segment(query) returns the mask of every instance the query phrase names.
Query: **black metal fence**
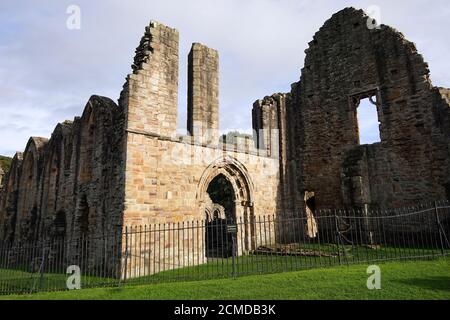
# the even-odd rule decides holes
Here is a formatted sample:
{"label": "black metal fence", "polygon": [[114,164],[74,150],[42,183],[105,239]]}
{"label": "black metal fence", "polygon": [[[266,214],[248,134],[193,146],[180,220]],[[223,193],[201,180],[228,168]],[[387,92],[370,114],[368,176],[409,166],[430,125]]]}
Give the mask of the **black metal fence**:
{"label": "black metal fence", "polygon": [[252,218],[243,217],[235,221],[216,219],[212,221],[197,221],[126,227],[120,231],[101,237],[84,237],[74,240],[58,239],[18,244],[0,244],[0,294],[25,293],[105,286],[120,286],[134,284],[146,284],[171,281],[186,281],[280,272],[330,266],[404,259],[426,259],[450,255],[450,205],[445,201],[416,207],[384,211],[352,210],[328,210],[316,212],[313,216],[292,217],[260,216]]}

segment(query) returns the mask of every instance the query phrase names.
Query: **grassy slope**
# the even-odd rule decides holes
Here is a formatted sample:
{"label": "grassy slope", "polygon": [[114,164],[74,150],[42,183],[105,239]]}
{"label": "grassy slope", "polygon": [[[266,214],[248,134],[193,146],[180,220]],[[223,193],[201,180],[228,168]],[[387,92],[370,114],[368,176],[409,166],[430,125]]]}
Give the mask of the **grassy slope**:
{"label": "grassy slope", "polygon": [[382,275],[381,280],[382,290],[368,290],[366,286],[367,276],[366,271],[367,265],[358,265],[300,271],[267,275],[242,277],[235,280],[227,279],[192,282],[167,283],[142,286],[131,286],[124,288],[103,288],[54,293],[41,293],[32,295],[12,296],[0,297],[4,299],[139,299],[267,299],[446,299],[450,299],[450,258],[430,261],[398,262],[380,264]]}

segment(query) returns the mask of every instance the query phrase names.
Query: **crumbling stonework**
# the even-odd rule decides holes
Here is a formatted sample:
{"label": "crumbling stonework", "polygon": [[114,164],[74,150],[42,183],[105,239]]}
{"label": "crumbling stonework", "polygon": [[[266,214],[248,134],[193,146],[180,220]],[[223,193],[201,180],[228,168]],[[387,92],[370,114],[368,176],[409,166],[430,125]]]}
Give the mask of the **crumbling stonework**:
{"label": "crumbling stonework", "polygon": [[[302,198],[309,192],[314,192],[316,208],[384,208],[404,206],[423,201],[448,198],[449,180],[449,90],[432,86],[427,65],[412,43],[406,40],[402,34],[390,27],[383,25],[378,28],[368,28],[368,18],[362,10],[347,8],[333,15],[314,36],[306,52],[305,62],[299,82],[292,85],[292,90],[287,96],[286,112],[289,123],[288,132],[287,175],[296,179],[290,183],[297,189],[297,198]],[[382,142],[369,145],[360,145],[357,117],[358,107],[361,99],[370,97],[376,105]]]}
{"label": "crumbling stonework", "polygon": [[[108,98],[96,96],[90,98],[81,117],[58,124],[50,139],[30,138],[24,153],[15,154],[10,172],[4,177],[0,203],[0,241],[15,243],[59,237],[68,239],[91,238],[89,250],[111,250],[93,240],[115,232],[119,235],[144,224],[177,223],[194,223],[209,224],[219,220],[247,222],[239,231],[238,254],[255,248],[259,245],[250,223],[263,215],[274,215],[277,219],[302,216],[307,217],[303,235],[314,239],[321,232],[315,218],[319,209],[344,207],[362,209],[396,207],[424,200],[450,198],[450,106],[450,89],[432,87],[427,65],[411,43],[395,30],[382,24],[379,29],[367,27],[367,16],[360,10],[348,8],[333,15],[315,35],[306,52],[305,64],[299,82],[293,84],[290,93],[278,93],[255,102],[252,111],[254,139],[236,136],[232,143],[219,140],[219,64],[217,51],[197,43],[193,44],[189,57],[188,74],[188,135],[177,134],[179,32],[156,22],[150,22],[136,51],[131,73],[127,78],[117,104]],[[360,100],[369,97],[377,109],[382,142],[369,145],[360,145],[357,115]],[[171,239],[168,245],[173,249],[158,262],[170,267],[180,243],[202,243],[212,236],[198,233]],[[191,265],[217,253],[200,250],[198,245],[196,253],[176,258]],[[290,241],[285,234],[292,227],[283,224],[276,236],[278,241]],[[152,273],[151,264],[142,266],[130,263],[128,273],[142,268]],[[156,248],[162,242],[156,238],[146,240],[146,246]],[[77,256],[79,248],[74,245],[65,249]],[[101,261],[89,261],[95,265]]]}
{"label": "crumbling stonework", "polygon": [[[238,137],[231,144],[219,140],[218,97],[218,52],[203,45],[194,44],[189,57],[189,135],[176,135],[178,80],[178,31],[151,21],[137,49],[132,67],[133,73],[128,76],[120,96],[118,105],[108,98],[96,96],[90,98],[81,117],[58,124],[49,140],[42,138],[31,138],[23,155],[17,154],[13,161],[12,170],[5,180],[6,189],[1,198],[1,240],[16,244],[32,241],[64,237],[70,244],[65,248],[68,258],[76,258],[80,254],[76,239],[90,239],[88,251],[99,252],[105,249],[112,253],[117,251],[96,240],[111,234],[119,236],[131,227],[163,223],[184,223],[198,221],[213,223],[217,219],[252,221],[258,215],[279,213],[279,158],[271,155],[267,148],[257,149],[252,140]],[[259,245],[254,238],[255,230],[244,228],[240,231],[248,240],[237,248],[239,253]],[[221,187],[211,190],[218,176],[229,185],[228,201],[221,201]],[[181,239],[171,239],[174,247],[189,241],[206,241],[201,233]],[[204,259],[206,252],[200,251],[177,259]],[[214,219],[208,209],[221,207],[224,211]],[[94,266],[105,262],[97,261],[94,253],[87,264]],[[160,239],[149,239],[146,245],[156,247]],[[142,267],[131,264],[127,267],[132,271]],[[211,191],[216,195],[214,202],[207,196]],[[169,256],[163,258],[169,262],[175,257]]]}
{"label": "crumbling stonework", "polygon": [[23,154],[17,153],[13,160],[11,170],[5,180],[5,191],[2,195],[1,217],[3,222],[2,240],[13,241],[17,243],[62,236],[68,239],[76,239],[83,235],[100,236],[110,232],[122,224],[121,217],[123,186],[123,175],[118,169],[123,160],[123,135],[120,130],[122,116],[116,104],[107,98],[93,96],[89,101],[81,118],[77,118],[72,122],[67,121],[57,125],[50,140],[31,137]]}
{"label": "crumbling stonework", "polygon": [[119,103],[126,116],[126,129],[138,132],[146,132],[161,136],[172,137],[176,135],[177,121],[178,85],[179,55],[178,50],[179,35],[177,30],[165,26],[156,22],[151,22],[145,32],[137,49],[132,67],[133,73],[128,76],[127,81],[121,94]]}
{"label": "crumbling stonework", "polygon": [[10,243],[13,241],[14,237],[15,225],[17,209],[17,202],[19,191],[18,185],[23,158],[23,153],[17,152],[13,158],[10,169],[3,181],[2,193],[0,195],[0,240]]}

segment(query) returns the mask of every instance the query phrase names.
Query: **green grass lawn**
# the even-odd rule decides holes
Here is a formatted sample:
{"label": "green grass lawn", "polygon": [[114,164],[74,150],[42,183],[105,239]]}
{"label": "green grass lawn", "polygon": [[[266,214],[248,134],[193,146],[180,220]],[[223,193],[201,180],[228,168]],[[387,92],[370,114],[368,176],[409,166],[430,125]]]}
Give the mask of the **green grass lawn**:
{"label": "green grass lawn", "polygon": [[147,285],[138,285],[119,288],[100,288],[48,293],[38,293],[30,295],[20,295],[0,296],[1,299],[149,299],[205,299],[209,300],[214,299],[441,299],[450,300],[450,257],[431,260],[395,262],[381,263],[381,290],[367,290],[366,283],[368,276],[366,272],[368,264],[360,264],[264,275],[255,275],[230,279],[223,279],[188,282],[158,283]]}
{"label": "green grass lawn", "polygon": [[[304,256],[280,254],[274,252],[259,254],[242,255],[235,258],[233,264],[233,257],[209,259],[206,264],[203,260],[191,261],[191,265],[184,264],[180,261],[171,261],[170,265],[160,264],[156,260],[154,265],[156,273],[149,275],[147,270],[133,269],[127,275],[127,284],[132,285],[157,284],[171,282],[209,280],[226,279],[234,276],[238,277],[305,270],[314,268],[333,267],[340,264],[345,265],[378,263],[379,260],[397,260],[403,257],[437,257],[441,252],[434,249],[395,248],[387,247],[376,249],[370,249],[366,247],[340,246],[338,251],[336,245],[302,244],[301,248],[325,254],[321,256]],[[64,270],[45,272],[42,276],[37,272],[32,273],[24,270],[4,269],[0,269],[0,291],[19,292],[50,291],[65,290],[67,275]],[[119,279],[103,273],[101,268],[87,271],[82,278],[82,288],[89,288],[118,285]],[[127,260],[136,265],[143,265],[139,258],[132,256]]]}

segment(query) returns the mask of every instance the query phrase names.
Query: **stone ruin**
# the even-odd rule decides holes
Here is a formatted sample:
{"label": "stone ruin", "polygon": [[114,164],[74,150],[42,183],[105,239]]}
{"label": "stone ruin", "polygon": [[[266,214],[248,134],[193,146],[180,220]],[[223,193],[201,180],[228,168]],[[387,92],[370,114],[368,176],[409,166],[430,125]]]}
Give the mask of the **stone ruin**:
{"label": "stone ruin", "polygon": [[[5,176],[0,202],[0,240],[12,243],[62,236],[68,239],[103,236],[116,231],[123,232],[125,226],[214,219],[214,210],[220,208],[218,216],[249,221],[260,215],[274,215],[278,217],[308,217],[308,225],[304,233],[313,238],[318,233],[314,217],[320,209],[339,208],[378,209],[399,207],[425,201],[450,198],[449,152],[450,144],[450,89],[434,87],[430,79],[428,66],[414,44],[390,26],[367,27],[368,16],[361,10],[346,8],[332,16],[313,37],[309,45],[299,81],[293,84],[290,92],[273,94],[255,102],[252,111],[254,139],[237,139],[231,144],[219,140],[219,52],[195,42],[188,57],[188,135],[177,135],[178,68],[179,64],[178,31],[152,21],[137,47],[131,73],[127,78],[117,103],[107,97],[91,96],[81,117],[57,125],[50,139],[31,137],[23,153],[15,154],[10,171]],[[378,115],[381,142],[368,145],[360,144],[357,114],[362,99],[370,99]],[[252,230],[245,228],[246,247],[255,247]]]}

